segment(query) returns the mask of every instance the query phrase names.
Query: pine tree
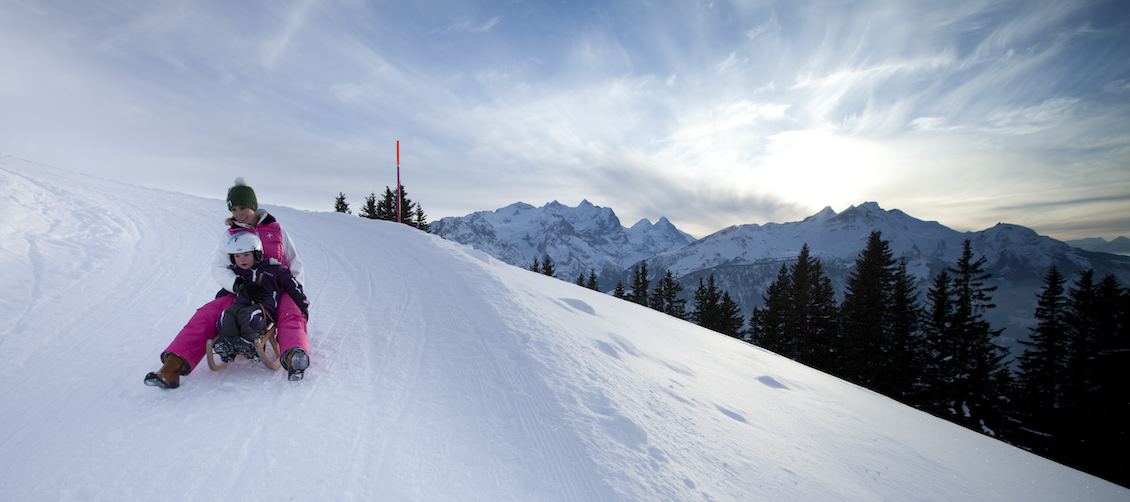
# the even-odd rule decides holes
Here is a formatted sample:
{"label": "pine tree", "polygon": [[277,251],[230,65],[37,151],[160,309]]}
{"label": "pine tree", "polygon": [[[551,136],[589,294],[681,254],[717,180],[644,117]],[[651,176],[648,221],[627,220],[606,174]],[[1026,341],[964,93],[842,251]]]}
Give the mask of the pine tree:
{"label": "pine tree", "polygon": [[893,338],[892,312],[896,263],[887,241],[882,240],[880,231],[871,231],[867,246],[856,260],[854,269],[848,279],[843,302],[840,308],[840,325],[843,357],[830,368],[831,372],[853,382],[875,390],[887,375],[883,375],[883,369],[892,364],[893,346],[896,342]]}
{"label": "pine tree", "polygon": [[613,295],[615,298],[627,300],[627,293],[622,283],[623,282],[619,280],[613,292]]}
{"label": "pine tree", "polygon": [[415,227],[416,225],[414,218],[416,211],[416,206],[407,196],[406,188],[400,184],[398,193],[400,202],[399,209],[396,203],[397,198],[397,194],[386,187],[386,196],[390,199],[388,203],[388,209],[389,213],[388,218],[389,221],[399,221],[404,224]]}
{"label": "pine tree", "polygon": [[585,276],[583,272],[581,272],[575,282],[576,285],[583,287],[585,286]]}
{"label": "pine tree", "polygon": [[721,296],[716,286],[713,272],[705,282],[700,278],[699,285],[694,294],[694,309],[689,315],[690,319],[702,327],[716,331],[722,331],[723,323],[719,311]]}
{"label": "pine tree", "polygon": [[920,304],[916,278],[908,272],[906,260],[900,259],[895,272],[893,293],[890,308],[890,338],[891,364],[882,370],[875,390],[908,404],[917,404],[923,388],[922,377],[924,373],[926,352],[922,328],[923,310]]}
{"label": "pine tree", "polygon": [[1126,369],[1130,367],[1130,294],[1113,275],[1106,275],[1096,288],[1095,315],[1099,318],[1087,381],[1092,383],[1089,389],[1077,394],[1078,402],[1067,401],[1069,426],[1074,434],[1064,439],[1069,441],[1065,453],[1071,456],[1065,462],[1125,486],[1130,486],[1130,466],[1125,462],[1110,462],[1111,458],[1118,458],[1130,448],[1130,432],[1126,417],[1130,415],[1130,380],[1126,376]]}
{"label": "pine tree", "polygon": [[556,268],[550,256],[546,253],[543,258],[541,266],[541,273],[548,276],[552,277],[556,277]]}
{"label": "pine tree", "polygon": [[372,192],[365,200],[365,202],[358,214],[361,217],[371,219],[380,219],[379,215],[380,213],[379,208],[376,202],[376,196]]}
{"label": "pine tree", "polygon": [[351,214],[348,203],[346,202],[344,193],[339,191],[339,196],[335,200],[335,212]]}
{"label": "pine tree", "polygon": [[[932,406],[934,410],[969,428],[993,435],[1003,422],[1004,414],[1003,403],[1011,375],[1001,363],[1008,350],[992,342],[1002,331],[993,330],[983,316],[984,312],[994,307],[989,294],[997,288],[987,286],[986,281],[992,276],[983,270],[985,256],[973,261],[970,240],[963,243],[963,253],[956,266],[945,270],[952,279],[948,302],[951,309],[948,317],[937,319],[939,312],[933,312],[931,322],[935,327],[940,323],[943,329],[934,333],[932,363],[937,381],[931,382],[937,392]],[[927,295],[938,304],[941,292],[931,290]]]}
{"label": "pine tree", "polygon": [[953,280],[948,271],[943,269],[935,277],[932,285],[927,291],[928,311],[925,320],[925,329],[926,363],[923,386],[923,393],[918,404],[936,413],[947,407],[947,392],[956,369],[954,355],[957,349],[953,346],[957,340],[952,328],[953,310]]}
{"label": "pine tree", "polygon": [[590,273],[587,281],[584,286],[588,288],[595,291],[599,291],[599,285],[597,277],[594,269],[590,269]]}
{"label": "pine tree", "polygon": [[682,291],[683,287],[674,277],[672,272],[668,270],[663,277],[658,282],[650,298],[650,306],[654,309],[668,314],[683,320],[686,317],[685,308],[686,299],[678,298],[678,293]]}
{"label": "pine tree", "polygon": [[380,202],[377,207],[377,219],[388,221],[396,221],[397,214],[396,199],[395,193],[387,186],[383,194]]}
{"label": "pine tree", "polygon": [[[1094,466],[1092,449],[1090,443],[1097,447],[1105,441],[1117,440],[1117,433],[1107,430],[1101,435],[1098,430],[1104,429],[1100,416],[1112,410],[1094,401],[1102,397],[1102,387],[1109,384],[1101,379],[1099,366],[1103,366],[1100,355],[1100,346],[1108,331],[1117,331],[1117,326],[1108,324],[1104,320],[1119,317],[1117,313],[1103,307],[1103,298],[1094,282],[1094,270],[1087,270],[1082,272],[1067,293],[1067,310],[1066,319],[1071,343],[1066,365],[1066,377],[1063,386],[1063,404],[1059,417],[1063,422],[1052,450],[1052,457],[1059,457],[1081,468]],[[1125,375],[1120,375],[1117,380],[1125,381]],[[1126,402],[1126,394],[1121,399]]]}
{"label": "pine tree", "polygon": [[834,290],[829,278],[825,275],[818,259],[812,258],[807,244],[804,244],[796,262],[789,269],[792,285],[788,314],[785,319],[785,333],[795,338],[796,359],[800,362],[825,371],[831,367],[835,357],[837,331],[836,324],[837,307],[835,303]]}
{"label": "pine tree", "polygon": [[786,318],[790,309],[790,303],[792,295],[792,281],[787,262],[783,263],[778,271],[777,278],[770,285],[763,296],[764,308],[755,308],[751,317],[749,334],[750,342],[761,347],[786,357],[795,359],[798,354],[794,347],[794,339],[786,335]]}
{"label": "pine tree", "polygon": [[1012,438],[1026,448],[1052,459],[1126,486],[1130,484],[1130,472],[1124,462],[1109,462],[1125,452],[1130,445],[1125,417],[1130,413],[1130,388],[1124,369],[1130,365],[1130,346],[1127,335],[1130,298],[1114,276],[1109,275],[1096,285],[1093,270],[1084,270],[1064,295],[1063,287],[1064,279],[1053,266],[1045,280],[1045,290],[1040,296],[1036,314],[1037,324],[1022,356],[1018,358],[1020,371],[1016,395],[1023,432]]}
{"label": "pine tree", "polygon": [[430,232],[430,225],[427,221],[427,217],[420,204],[416,202],[415,206],[413,227],[425,232]]}
{"label": "pine tree", "polygon": [[722,291],[717,313],[720,332],[733,337],[741,339],[744,335],[742,328],[744,324],[744,320],[740,313],[740,309],[735,301],[734,302],[727,291]]}
{"label": "pine tree", "polygon": [[[1057,434],[1059,426],[1059,415],[1063,402],[1061,383],[1065,381],[1069,349],[1068,328],[1066,323],[1067,301],[1064,292],[1065,280],[1053,264],[1046,276],[1043,293],[1039,295],[1035,317],[1038,326],[1031,328],[1030,341],[1019,341],[1026,349],[1017,359],[1017,395],[1016,404],[1019,409],[1027,430],[1040,431],[1035,437],[1028,438],[1025,444],[1030,447],[1034,447],[1045,438]],[[1036,451],[1046,455],[1049,445],[1041,445]]]}
{"label": "pine tree", "polygon": [[649,289],[650,282],[647,277],[648,273],[646,260],[643,260],[634,270],[633,276],[632,291],[628,297],[629,300],[641,305],[648,306],[649,302]]}
{"label": "pine tree", "polygon": [[694,294],[694,309],[688,316],[692,321],[697,322],[700,326],[737,338],[744,338],[742,327],[744,323],[739,307],[732,299],[727,291],[722,291],[717,286],[713,272],[705,282],[700,278],[699,285]]}
{"label": "pine tree", "polygon": [[535,272],[540,273],[542,272],[542,268],[538,257],[536,255],[533,260],[533,263],[529,269],[529,270]]}

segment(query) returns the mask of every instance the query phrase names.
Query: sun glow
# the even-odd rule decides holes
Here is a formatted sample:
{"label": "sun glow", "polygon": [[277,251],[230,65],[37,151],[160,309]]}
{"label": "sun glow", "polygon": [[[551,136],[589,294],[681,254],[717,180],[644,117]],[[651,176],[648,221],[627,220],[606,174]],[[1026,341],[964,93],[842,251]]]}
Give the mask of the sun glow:
{"label": "sun glow", "polygon": [[861,202],[867,198],[867,190],[876,184],[874,177],[878,175],[879,151],[861,140],[840,137],[827,130],[804,130],[779,133],[768,138],[768,155],[757,169],[757,178],[785,199],[816,208],[827,206],[842,207]]}

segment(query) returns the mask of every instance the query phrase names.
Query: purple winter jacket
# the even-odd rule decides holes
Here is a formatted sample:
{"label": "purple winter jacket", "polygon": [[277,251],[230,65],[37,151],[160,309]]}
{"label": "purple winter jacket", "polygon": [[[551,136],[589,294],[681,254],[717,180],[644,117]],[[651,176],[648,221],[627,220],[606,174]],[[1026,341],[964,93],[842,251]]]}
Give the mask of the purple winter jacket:
{"label": "purple winter jacket", "polygon": [[[310,305],[299,284],[288,269],[280,264],[277,260],[271,258],[249,269],[242,269],[234,265],[228,267],[246,282],[254,282],[259,284],[267,290],[267,299],[258,303],[270,316],[271,320],[277,320],[277,310],[281,293],[287,293],[304,312]],[[249,299],[241,295],[237,295],[233,303],[252,304]]]}

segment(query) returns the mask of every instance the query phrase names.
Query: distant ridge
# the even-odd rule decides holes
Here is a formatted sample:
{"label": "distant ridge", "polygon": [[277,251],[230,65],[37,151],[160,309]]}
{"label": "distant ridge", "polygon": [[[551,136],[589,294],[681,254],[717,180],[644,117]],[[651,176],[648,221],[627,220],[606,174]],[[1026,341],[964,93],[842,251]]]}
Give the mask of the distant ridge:
{"label": "distant ridge", "polygon": [[979,232],[957,232],[937,222],[919,220],[899,210],[884,210],[875,202],[866,202],[837,213],[828,207],[800,222],[736,225],[707,236],[681,248],[648,258],[648,269],[653,280],[670,269],[684,287],[683,295],[691,300],[699,279],[714,274],[720,289],[727,290],[748,316],[754,307],[762,306],[762,296],[782,264],[795,260],[802,246],[807,243],[812,255],[820,260],[840,299],[847,279],[872,230],[878,230],[888,242],[895,258],[906,258],[909,271],[917,278],[920,293],[924,295],[934,276],[942,270],[955,264],[961,253],[963,240],[970,239],[974,255],[987,257],[986,270],[993,275],[990,284],[998,287],[992,301],[998,306],[986,315],[994,327],[1006,328],[1003,341],[1012,347],[1014,355],[1022,352],[1015,340],[1027,339],[1028,327],[1032,325],[1037,296],[1049,267],[1054,263],[1069,281],[1074,281],[1082,270],[1093,268],[1098,278],[1112,272],[1124,285],[1130,285],[1130,257],[1084,251],[1021,226],[1003,223]]}
{"label": "distant ridge", "polygon": [[1116,254],[1126,256],[1130,256],[1130,238],[1121,236],[1109,242],[1100,237],[1065,241],[1068,245],[1089,251]]}
{"label": "distant ridge", "polygon": [[576,208],[553,201],[539,208],[520,202],[492,211],[483,211],[460,217],[446,217],[431,224],[431,232],[449,240],[469,245],[511,265],[528,268],[536,256],[540,261],[547,253],[555,264],[558,278],[573,282],[581,273],[587,277],[594,270],[602,290],[611,291],[619,277],[628,265],[657,254],[680,248],[693,241],[693,237],[677,228],[664,216],[654,225],[647,219],[642,219],[629,228],[624,227],[612,209],[593,205],[584,199]]}

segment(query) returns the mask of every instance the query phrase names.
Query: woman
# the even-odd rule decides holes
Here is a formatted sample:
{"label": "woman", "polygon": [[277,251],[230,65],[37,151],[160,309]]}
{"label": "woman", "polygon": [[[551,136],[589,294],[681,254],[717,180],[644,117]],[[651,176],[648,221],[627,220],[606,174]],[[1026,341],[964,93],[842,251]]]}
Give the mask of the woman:
{"label": "woman", "polygon": [[[302,263],[287,233],[269,213],[258,208],[254,191],[241,176],[228,191],[227,203],[232,216],[226,220],[229,228],[224,231],[212,265],[213,276],[223,289],[215,299],[200,308],[161,355],[163,365],[161,369],[146,376],[144,382],[148,385],[171,389],[179,387],[179,377],[190,373],[206,354],[206,342],[218,336],[217,323],[223,311],[232,304],[237,292],[253,299],[257,293],[254,283],[246,284],[229,268],[231,262],[226,250],[226,245],[231,236],[241,232],[254,232],[263,243],[263,259],[274,258],[281,262],[301,285],[304,279]],[[288,295],[282,295],[279,302],[277,328],[279,346],[282,353],[282,364],[287,370],[289,380],[300,380],[309,364],[309,352],[306,321],[300,309]]]}

